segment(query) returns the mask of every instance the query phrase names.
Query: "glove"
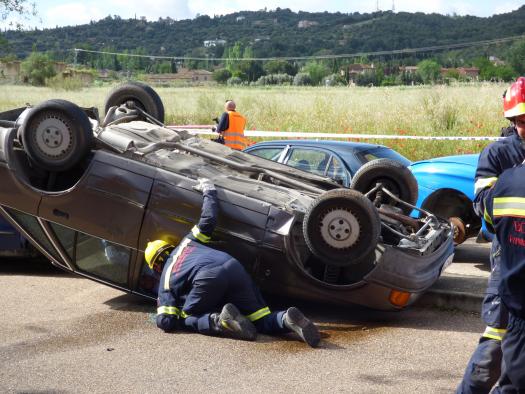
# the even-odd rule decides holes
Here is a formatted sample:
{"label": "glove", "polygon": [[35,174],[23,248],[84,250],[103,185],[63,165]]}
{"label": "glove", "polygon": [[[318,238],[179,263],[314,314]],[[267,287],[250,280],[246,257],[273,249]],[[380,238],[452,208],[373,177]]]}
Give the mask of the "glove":
{"label": "glove", "polygon": [[209,179],[205,178],[198,178],[198,184],[194,186],[194,189],[203,193],[210,191],[214,191],[216,190],[215,186]]}

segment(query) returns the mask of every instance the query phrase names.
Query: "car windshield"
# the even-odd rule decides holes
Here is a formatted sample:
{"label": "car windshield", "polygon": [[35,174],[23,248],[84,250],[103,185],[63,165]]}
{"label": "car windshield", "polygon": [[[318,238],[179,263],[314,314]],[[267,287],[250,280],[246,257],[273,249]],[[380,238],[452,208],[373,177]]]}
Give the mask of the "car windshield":
{"label": "car windshield", "polygon": [[402,155],[395,151],[389,148],[385,147],[378,147],[376,148],[359,151],[356,152],[356,155],[363,164],[376,159],[385,158],[394,160],[399,162],[406,166],[411,164],[410,160],[409,160]]}

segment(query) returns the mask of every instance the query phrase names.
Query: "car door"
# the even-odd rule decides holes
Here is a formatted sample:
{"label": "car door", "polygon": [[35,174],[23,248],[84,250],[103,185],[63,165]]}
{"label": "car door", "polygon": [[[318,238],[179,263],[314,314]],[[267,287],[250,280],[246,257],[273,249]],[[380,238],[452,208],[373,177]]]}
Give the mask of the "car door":
{"label": "car door", "polygon": [[70,189],[62,192],[44,193],[37,214],[48,227],[49,238],[56,243],[63,259],[71,264],[71,268],[75,271],[118,286],[127,287],[129,267],[133,251],[137,249],[140,230],[153,181],[155,170],[148,166],[106,152],[98,151],[80,180]]}

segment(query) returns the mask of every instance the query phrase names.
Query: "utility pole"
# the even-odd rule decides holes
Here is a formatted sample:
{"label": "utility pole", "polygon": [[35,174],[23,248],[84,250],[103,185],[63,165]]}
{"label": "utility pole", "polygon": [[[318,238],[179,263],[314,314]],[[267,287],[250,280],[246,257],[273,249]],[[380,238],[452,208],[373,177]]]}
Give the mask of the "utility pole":
{"label": "utility pole", "polygon": [[395,10],[395,0],[392,0],[392,11],[394,14]]}
{"label": "utility pole", "polygon": [[376,0],[376,11],[379,12],[379,0]]}

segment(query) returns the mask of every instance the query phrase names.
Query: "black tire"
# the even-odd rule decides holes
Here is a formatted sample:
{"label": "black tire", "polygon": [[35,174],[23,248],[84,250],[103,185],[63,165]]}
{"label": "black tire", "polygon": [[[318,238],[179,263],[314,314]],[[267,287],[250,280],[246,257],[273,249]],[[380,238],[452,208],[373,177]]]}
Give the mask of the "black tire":
{"label": "black tire", "polygon": [[[382,158],[371,161],[365,164],[357,171],[352,180],[350,187],[365,194],[376,186],[377,183],[382,183],[384,187],[402,200],[410,204],[415,205],[418,197],[418,187],[417,180],[409,169],[401,163],[394,160]],[[402,205],[400,207],[405,214],[409,214],[413,209]],[[392,200],[388,196],[384,196],[382,202]],[[373,201],[376,196],[374,194],[368,197]]]}
{"label": "black tire", "polygon": [[149,86],[145,84],[137,82],[128,82],[114,88],[107,96],[104,106],[104,112],[106,115],[111,106],[119,106],[129,101],[133,101],[135,105],[159,121],[164,123],[165,110],[162,101],[157,93]]}
{"label": "black tire", "polygon": [[25,152],[34,163],[41,168],[48,171],[59,172],[65,171],[73,167],[87,155],[92,147],[93,139],[92,125],[83,110],[71,102],[63,100],[48,100],[33,108],[24,120],[19,131]]}
{"label": "black tire", "polygon": [[358,263],[372,252],[376,246],[381,226],[378,213],[371,201],[357,191],[348,189],[335,189],[327,192],[317,198],[307,210],[303,223],[303,230],[306,243],[311,252],[326,264],[343,267]]}

